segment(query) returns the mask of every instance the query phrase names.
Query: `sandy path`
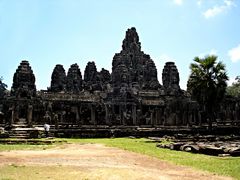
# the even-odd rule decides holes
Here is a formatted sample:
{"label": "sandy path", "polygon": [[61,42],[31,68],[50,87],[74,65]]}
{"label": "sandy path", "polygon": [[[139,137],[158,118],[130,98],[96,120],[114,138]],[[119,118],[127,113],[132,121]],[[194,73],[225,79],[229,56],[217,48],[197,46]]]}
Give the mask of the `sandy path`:
{"label": "sandy path", "polygon": [[230,178],[217,176],[205,172],[199,171],[186,167],[174,165],[157,159],[135,153],[130,152],[115,148],[107,147],[103,145],[99,144],[66,144],[56,148],[41,151],[31,150],[3,152],[0,152],[0,166],[8,164],[27,165],[37,165],[46,166],[53,165],[70,166],[82,172],[86,173],[88,179],[192,179],[232,179]]}

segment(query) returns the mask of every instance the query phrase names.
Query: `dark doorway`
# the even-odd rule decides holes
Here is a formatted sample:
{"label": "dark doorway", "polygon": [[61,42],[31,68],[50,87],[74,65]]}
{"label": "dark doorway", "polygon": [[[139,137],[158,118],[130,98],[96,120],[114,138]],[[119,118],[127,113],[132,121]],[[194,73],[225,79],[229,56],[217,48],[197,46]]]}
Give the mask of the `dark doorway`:
{"label": "dark doorway", "polygon": [[27,108],[25,107],[20,107],[19,112],[19,118],[22,119],[20,118],[25,118],[26,120],[27,116]]}

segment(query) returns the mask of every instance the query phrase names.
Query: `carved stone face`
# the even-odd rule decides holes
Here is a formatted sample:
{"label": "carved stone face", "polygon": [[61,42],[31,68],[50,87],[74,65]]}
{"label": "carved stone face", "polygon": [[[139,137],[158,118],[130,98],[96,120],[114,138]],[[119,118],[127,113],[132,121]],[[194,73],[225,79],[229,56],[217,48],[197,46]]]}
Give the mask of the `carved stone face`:
{"label": "carved stone face", "polygon": [[113,82],[116,84],[114,85],[120,87],[122,83],[123,84],[128,84],[129,82],[129,76],[131,75],[129,75],[127,67],[124,65],[122,64],[120,65],[114,70],[113,75]]}
{"label": "carved stone face", "polygon": [[171,74],[171,84],[174,85],[178,85],[179,83],[179,74],[175,71],[174,70]]}
{"label": "carved stone face", "polygon": [[123,73],[121,79],[122,83],[126,83],[127,81],[127,76],[124,72],[124,75]]}
{"label": "carved stone face", "polygon": [[179,74],[177,69],[174,63],[172,62],[167,62],[164,67],[162,75],[163,83],[164,87],[168,89],[177,89],[177,91],[180,87],[179,86]]}

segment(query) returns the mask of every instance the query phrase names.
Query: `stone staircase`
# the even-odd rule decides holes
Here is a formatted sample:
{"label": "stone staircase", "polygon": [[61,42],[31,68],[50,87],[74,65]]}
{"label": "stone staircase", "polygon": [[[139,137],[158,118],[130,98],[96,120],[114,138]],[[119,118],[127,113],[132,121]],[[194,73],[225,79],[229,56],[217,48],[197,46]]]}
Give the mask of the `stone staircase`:
{"label": "stone staircase", "polygon": [[11,138],[29,138],[29,130],[32,128],[29,128],[27,123],[26,119],[22,118],[17,122],[18,123],[12,124],[12,128],[9,136]]}

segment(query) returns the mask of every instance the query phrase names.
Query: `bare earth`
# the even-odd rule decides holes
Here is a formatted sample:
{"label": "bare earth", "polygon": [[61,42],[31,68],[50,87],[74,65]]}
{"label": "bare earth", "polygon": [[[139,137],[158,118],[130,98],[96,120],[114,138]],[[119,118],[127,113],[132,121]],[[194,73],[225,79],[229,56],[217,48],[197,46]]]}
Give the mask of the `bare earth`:
{"label": "bare earth", "polygon": [[81,174],[85,173],[84,179],[149,179],[147,180],[154,179],[202,179],[232,179],[227,177],[218,176],[205,172],[195,170],[187,167],[174,165],[170,163],[156,159],[151,157],[130,152],[115,148],[107,147],[100,144],[66,144],[59,147],[40,151],[32,150],[25,150],[5,152],[0,152],[0,167],[4,165],[10,164],[36,166],[54,166],[58,165],[65,166],[77,169]]}

